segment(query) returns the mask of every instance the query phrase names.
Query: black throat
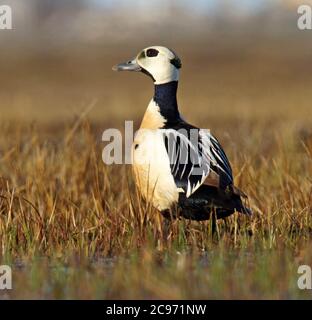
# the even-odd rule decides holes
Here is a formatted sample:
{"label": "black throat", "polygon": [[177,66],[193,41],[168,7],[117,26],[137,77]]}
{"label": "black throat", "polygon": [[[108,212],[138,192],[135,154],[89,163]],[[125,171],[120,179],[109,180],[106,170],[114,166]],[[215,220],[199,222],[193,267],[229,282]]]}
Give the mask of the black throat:
{"label": "black throat", "polygon": [[178,122],[180,119],[179,110],[178,112],[177,95],[178,81],[173,81],[168,83],[162,84],[155,84],[155,90],[153,99],[157,104],[159,106],[161,115],[167,120],[166,126],[167,125]]}

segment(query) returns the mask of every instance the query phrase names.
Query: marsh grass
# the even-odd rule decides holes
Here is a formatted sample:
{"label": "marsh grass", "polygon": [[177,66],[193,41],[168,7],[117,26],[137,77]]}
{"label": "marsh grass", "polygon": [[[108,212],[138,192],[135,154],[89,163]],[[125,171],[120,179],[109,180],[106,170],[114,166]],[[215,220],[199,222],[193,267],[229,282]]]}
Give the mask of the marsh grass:
{"label": "marsh grass", "polygon": [[[238,184],[250,197],[250,205],[254,212],[252,218],[237,214],[218,222],[216,234],[212,234],[211,222],[191,222],[183,219],[167,222],[140,197],[133,184],[130,167],[124,166],[106,166],[101,159],[102,144],[92,130],[90,123],[86,120],[80,124],[73,139],[68,139],[71,129],[59,128],[57,142],[41,138],[38,129],[31,126],[12,131],[8,128],[2,128],[3,135],[12,137],[6,145],[2,145],[0,211],[0,242],[2,261],[13,265],[14,279],[14,289],[8,296],[15,298],[218,298],[293,298],[306,296],[296,288],[297,267],[302,263],[311,265],[310,242],[312,229],[311,212],[311,184],[309,175],[311,146],[305,144],[298,147],[289,141],[286,145],[277,135],[265,155],[249,148],[250,157],[234,154],[234,169],[243,163],[236,180]],[[258,148],[260,136],[254,135],[254,148]]]}
{"label": "marsh grass", "polygon": [[[107,166],[102,162],[101,155],[104,145],[101,141],[101,134],[106,127],[122,127],[124,120],[133,119],[138,123],[151,93],[148,80],[137,77],[138,84],[128,74],[123,77],[100,72],[96,58],[81,64],[76,56],[58,62],[56,71],[49,57],[44,61],[21,63],[14,74],[6,77],[5,92],[1,92],[2,117],[0,123],[0,263],[9,263],[13,269],[13,291],[0,292],[0,297],[9,298],[272,298],[311,298],[311,292],[297,290],[297,269],[300,264],[312,265],[311,237],[312,233],[312,170],[311,73],[298,53],[284,54],[283,59],[272,49],[269,54],[256,49],[240,60],[230,52],[210,56],[207,52],[186,54],[179,96],[182,111],[189,121],[204,128],[208,126],[222,143],[231,161],[237,186],[249,195],[249,205],[254,212],[252,217],[235,214],[225,220],[218,221],[216,232],[212,234],[211,222],[192,222],[183,219],[167,222],[138,195],[132,179],[131,168],[119,165]],[[106,55],[104,71],[118,61],[119,57]],[[66,106],[78,104],[74,112]],[[92,73],[92,83],[84,77]],[[15,85],[14,79],[20,77],[20,82]],[[9,96],[16,89],[13,100]],[[200,70],[196,61],[202,61]],[[85,95],[88,90],[92,99]]]}

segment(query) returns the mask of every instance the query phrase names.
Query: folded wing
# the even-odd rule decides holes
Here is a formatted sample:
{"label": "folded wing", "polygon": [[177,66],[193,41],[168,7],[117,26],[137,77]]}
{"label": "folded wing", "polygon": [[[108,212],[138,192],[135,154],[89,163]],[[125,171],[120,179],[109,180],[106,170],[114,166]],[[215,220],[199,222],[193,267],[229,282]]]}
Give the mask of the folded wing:
{"label": "folded wing", "polygon": [[164,140],[170,163],[171,172],[175,180],[177,187],[183,190],[187,197],[191,196],[202,184],[213,185],[224,190],[227,186],[233,184],[232,170],[226,155],[216,138],[211,134],[209,130],[199,129],[185,123],[174,128],[163,129]]}

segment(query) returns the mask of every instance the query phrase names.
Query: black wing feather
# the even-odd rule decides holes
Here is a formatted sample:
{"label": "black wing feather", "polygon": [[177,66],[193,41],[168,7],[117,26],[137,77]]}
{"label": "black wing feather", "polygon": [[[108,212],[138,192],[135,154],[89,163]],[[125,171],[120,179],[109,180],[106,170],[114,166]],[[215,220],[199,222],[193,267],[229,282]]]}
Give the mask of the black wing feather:
{"label": "black wing feather", "polygon": [[[174,177],[177,187],[183,189],[188,198],[193,193],[201,186],[212,171],[218,174],[220,178],[220,188],[224,189],[229,185],[233,184],[232,170],[230,164],[226,155],[218,141],[206,130],[202,130],[183,122],[169,128],[163,129],[164,141],[170,162],[171,173]],[[197,130],[197,139],[192,139]]]}

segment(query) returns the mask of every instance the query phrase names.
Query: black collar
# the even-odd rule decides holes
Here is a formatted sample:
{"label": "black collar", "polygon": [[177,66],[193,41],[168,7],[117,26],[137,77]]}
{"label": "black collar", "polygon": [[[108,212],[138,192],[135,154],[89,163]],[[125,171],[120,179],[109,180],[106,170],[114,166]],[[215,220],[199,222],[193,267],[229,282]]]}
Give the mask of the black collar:
{"label": "black collar", "polygon": [[170,123],[174,123],[180,120],[180,116],[179,114],[177,102],[177,98],[176,93],[177,95],[178,81],[173,81],[168,83],[162,84],[155,84],[155,91],[153,99],[157,104],[159,106],[161,115],[167,120],[167,126],[169,122]]}

